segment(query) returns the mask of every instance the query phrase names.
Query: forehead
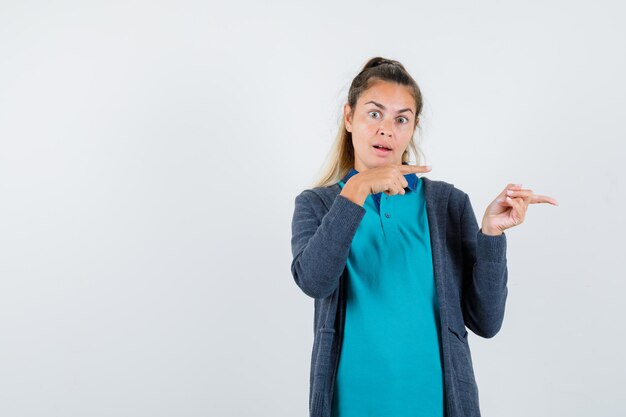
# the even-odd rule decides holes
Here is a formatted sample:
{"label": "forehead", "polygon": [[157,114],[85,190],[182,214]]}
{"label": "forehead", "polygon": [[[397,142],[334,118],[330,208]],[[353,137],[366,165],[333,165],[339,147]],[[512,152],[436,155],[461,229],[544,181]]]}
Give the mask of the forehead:
{"label": "forehead", "polygon": [[375,101],[389,108],[410,108],[415,110],[415,100],[412,95],[410,87],[395,83],[384,81],[377,81],[372,83],[368,89],[363,92],[357,101],[357,106],[362,105],[371,100]]}

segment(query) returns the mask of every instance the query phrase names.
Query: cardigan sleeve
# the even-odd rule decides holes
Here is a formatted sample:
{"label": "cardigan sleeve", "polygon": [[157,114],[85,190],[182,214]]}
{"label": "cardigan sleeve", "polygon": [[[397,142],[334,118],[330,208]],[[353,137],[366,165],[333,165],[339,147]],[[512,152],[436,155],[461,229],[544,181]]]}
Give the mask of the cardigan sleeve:
{"label": "cardigan sleeve", "polygon": [[318,214],[324,207],[319,197],[309,190],[304,190],[295,199],[295,207],[292,222],[292,237],[291,242],[293,258],[291,265],[291,272],[296,283],[304,293],[314,298],[323,298],[329,295],[338,287],[340,278],[344,270],[353,238],[360,223],[365,214],[366,209],[342,195],[337,195],[328,211],[320,219]]}
{"label": "cardigan sleeve", "polygon": [[506,233],[496,236],[483,234],[479,227],[468,195],[465,193],[465,202],[461,217],[462,248],[463,254],[463,284],[462,307],[465,325],[476,334],[485,338],[490,338],[499,332],[503,321],[506,301],[508,293],[507,284],[508,275],[506,253]]}

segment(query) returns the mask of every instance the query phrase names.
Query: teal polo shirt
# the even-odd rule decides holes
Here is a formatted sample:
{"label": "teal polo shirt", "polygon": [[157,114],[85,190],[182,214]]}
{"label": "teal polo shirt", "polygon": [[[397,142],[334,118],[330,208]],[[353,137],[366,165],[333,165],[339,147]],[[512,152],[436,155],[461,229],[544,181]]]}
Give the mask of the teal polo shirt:
{"label": "teal polo shirt", "polygon": [[[404,195],[387,196],[384,192],[367,196],[364,205],[366,212],[354,236],[347,261],[345,328],[333,395],[332,417],[444,417],[444,389],[438,301],[435,284],[428,221],[422,180],[414,174],[406,174],[408,186]],[[359,172],[353,169],[339,183],[341,189],[350,177]]]}

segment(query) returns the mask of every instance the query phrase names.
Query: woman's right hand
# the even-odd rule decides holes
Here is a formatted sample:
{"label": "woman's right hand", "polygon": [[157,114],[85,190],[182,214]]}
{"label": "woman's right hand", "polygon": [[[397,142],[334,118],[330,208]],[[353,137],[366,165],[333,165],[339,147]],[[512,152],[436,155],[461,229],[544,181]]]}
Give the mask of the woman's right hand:
{"label": "woman's right hand", "polygon": [[404,188],[408,183],[404,175],[412,173],[423,173],[431,171],[431,166],[404,165],[400,164],[399,165],[391,164],[365,170],[354,175],[347,181],[342,190],[341,194],[352,201],[362,206],[368,195],[383,192],[388,195],[405,194]]}

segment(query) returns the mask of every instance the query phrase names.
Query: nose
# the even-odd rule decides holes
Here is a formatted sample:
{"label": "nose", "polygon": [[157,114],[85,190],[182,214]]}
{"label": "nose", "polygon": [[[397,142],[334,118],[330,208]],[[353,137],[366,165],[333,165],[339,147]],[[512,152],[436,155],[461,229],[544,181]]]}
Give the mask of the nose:
{"label": "nose", "polygon": [[392,135],[392,130],[388,123],[383,122],[380,126],[379,133],[382,136],[387,137],[391,137]]}
{"label": "nose", "polygon": [[392,133],[391,128],[385,127],[387,126],[381,126],[379,130],[379,134],[384,137],[386,138],[389,137],[389,139],[392,135]]}

